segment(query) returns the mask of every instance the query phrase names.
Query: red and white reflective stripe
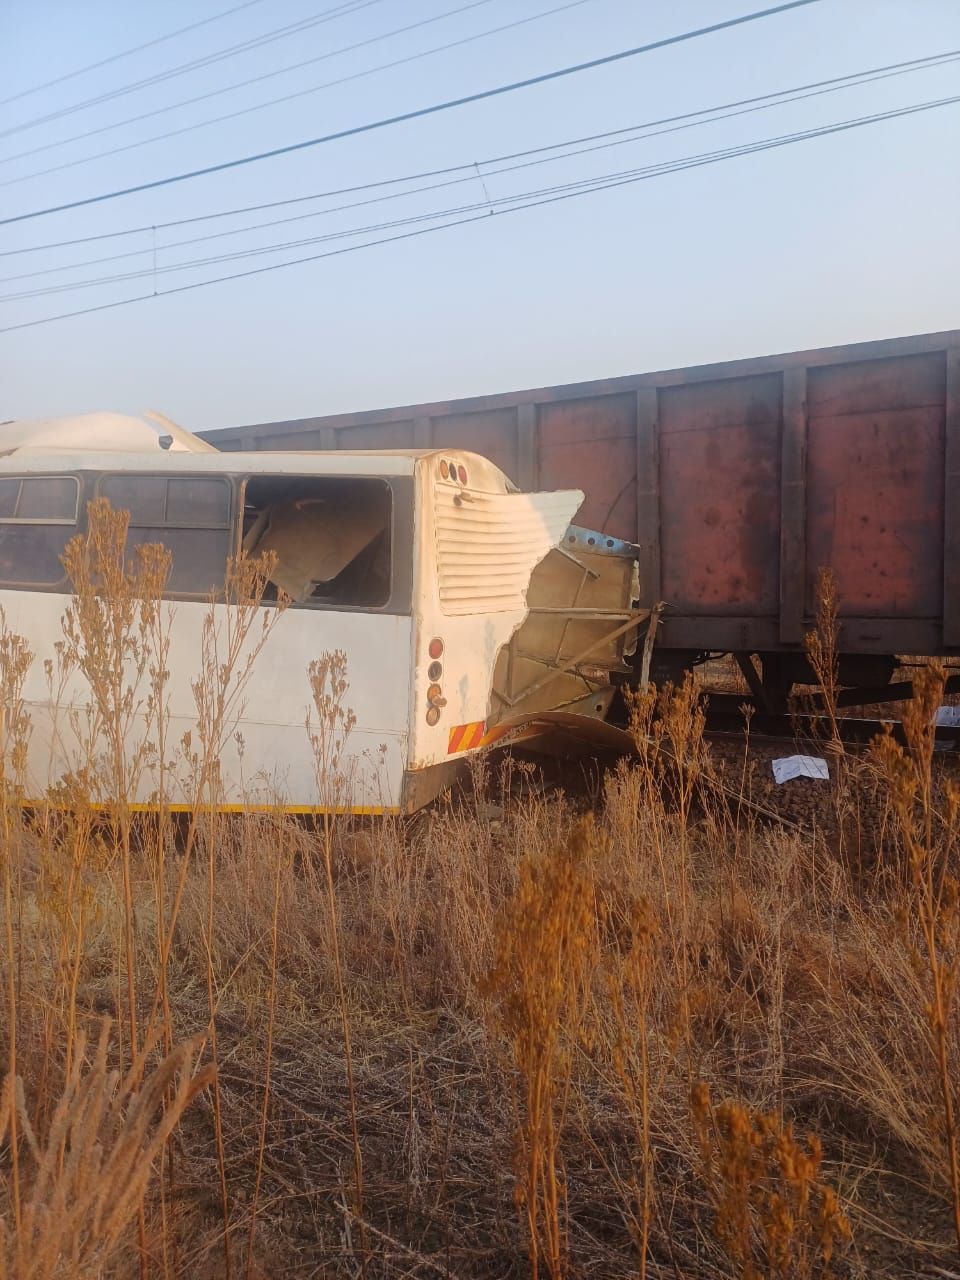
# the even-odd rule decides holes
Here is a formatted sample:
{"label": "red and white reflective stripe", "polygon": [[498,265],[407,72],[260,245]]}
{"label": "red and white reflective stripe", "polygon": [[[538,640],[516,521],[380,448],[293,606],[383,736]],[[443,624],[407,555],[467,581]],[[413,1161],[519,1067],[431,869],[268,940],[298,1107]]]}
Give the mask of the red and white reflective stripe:
{"label": "red and white reflective stripe", "polygon": [[473,749],[481,745],[486,732],[486,723],[481,721],[454,726],[449,730],[447,754],[452,754]]}
{"label": "red and white reflective stripe", "polygon": [[463,752],[492,744],[512,733],[517,735],[517,729],[506,726],[494,726],[488,730],[485,722],[473,722],[452,727],[449,732],[447,754],[453,754]]}

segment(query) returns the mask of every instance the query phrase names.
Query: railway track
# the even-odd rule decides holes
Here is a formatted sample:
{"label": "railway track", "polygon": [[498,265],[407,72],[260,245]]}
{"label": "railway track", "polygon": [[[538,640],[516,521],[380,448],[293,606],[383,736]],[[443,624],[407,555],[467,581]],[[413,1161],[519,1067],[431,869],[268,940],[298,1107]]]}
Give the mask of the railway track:
{"label": "railway track", "polygon": [[[748,730],[751,743],[792,744],[818,748],[834,737],[834,726],[828,716],[815,714],[773,714],[753,709],[740,694],[710,694],[706,711],[708,737],[717,739],[742,738]],[[841,742],[851,746],[865,747],[889,725],[896,740],[905,745],[905,738],[901,722],[894,718],[870,718],[840,715],[835,722]],[[940,750],[960,750],[960,727],[938,726],[934,733]],[[749,713],[745,713],[744,705],[749,706]]]}

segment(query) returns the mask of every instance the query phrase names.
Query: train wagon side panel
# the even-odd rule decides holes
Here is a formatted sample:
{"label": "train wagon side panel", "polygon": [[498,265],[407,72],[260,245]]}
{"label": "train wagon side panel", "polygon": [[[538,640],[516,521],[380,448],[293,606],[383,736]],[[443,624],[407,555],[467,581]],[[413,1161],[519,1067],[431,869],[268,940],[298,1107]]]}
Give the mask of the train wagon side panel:
{"label": "train wagon side panel", "polygon": [[863,362],[814,369],[808,374],[807,571],[804,597],[808,614],[814,607],[816,567],[829,564],[836,577],[842,614],[864,618],[938,619],[943,607],[946,371],[945,353],[938,352],[875,363]]}
{"label": "train wagon side panel", "polygon": [[240,428],[208,434],[220,448],[459,447],[489,456],[524,490],[579,487],[586,493],[581,522],[639,545],[641,605],[667,604],[658,645],[676,649],[799,653],[812,620],[818,569],[831,568],[840,587],[843,650],[853,654],[960,654],[960,330],[482,397]]}

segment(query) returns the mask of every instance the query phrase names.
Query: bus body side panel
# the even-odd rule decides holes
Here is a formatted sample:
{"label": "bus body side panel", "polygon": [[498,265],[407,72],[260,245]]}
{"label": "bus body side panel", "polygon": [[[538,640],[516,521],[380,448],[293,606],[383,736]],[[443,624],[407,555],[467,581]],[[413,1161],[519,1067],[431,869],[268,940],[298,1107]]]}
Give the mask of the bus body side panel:
{"label": "bus body side panel", "polygon": [[[409,616],[290,608],[277,620],[239,700],[237,715],[227,729],[220,761],[223,805],[276,805],[308,811],[334,801],[359,812],[398,808],[407,752],[408,676],[411,660],[412,620]],[[35,656],[23,691],[32,727],[28,758],[28,799],[41,800],[49,788],[82,763],[81,741],[86,736],[91,695],[85,678],[74,670],[54,708],[43,666],[62,634],[61,621],[70,597],[47,592],[0,591],[7,628],[25,637]],[[181,601],[164,605],[170,616],[167,697],[169,712],[166,757],[173,767],[164,790],[170,804],[188,806],[194,798],[183,762],[183,735],[190,732],[193,750],[200,750],[192,682],[199,673],[202,633],[210,605]],[[308,711],[316,729],[318,715],[312,705],[307,673],[311,661],[339,648],[346,652],[349,687],[342,704],[357,717],[341,762],[341,778],[318,783],[306,722]],[[155,760],[140,780],[134,800],[140,804],[150,803],[157,784]],[[145,736],[155,742],[156,730],[141,718],[127,741],[130,756]],[[227,608],[215,606],[216,620],[222,631]],[[145,680],[137,700],[145,700],[149,691]],[[252,644],[259,635],[259,621],[252,630]]]}

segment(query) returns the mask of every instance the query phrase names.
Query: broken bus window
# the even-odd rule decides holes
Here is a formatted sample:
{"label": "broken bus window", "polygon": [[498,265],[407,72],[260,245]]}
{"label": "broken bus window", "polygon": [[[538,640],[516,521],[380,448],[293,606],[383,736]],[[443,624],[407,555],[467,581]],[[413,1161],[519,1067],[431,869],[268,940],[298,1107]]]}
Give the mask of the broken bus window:
{"label": "broken bus window", "polygon": [[277,557],[268,594],[288,594],[295,605],[306,607],[379,608],[387,604],[391,590],[392,548],[392,505],[390,488],[383,480],[330,477],[273,477],[249,478],[245,492],[243,547],[251,556],[273,552]]}

